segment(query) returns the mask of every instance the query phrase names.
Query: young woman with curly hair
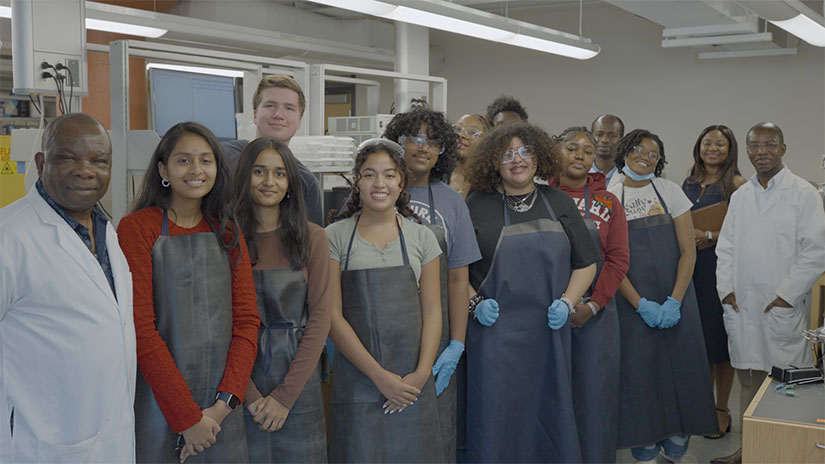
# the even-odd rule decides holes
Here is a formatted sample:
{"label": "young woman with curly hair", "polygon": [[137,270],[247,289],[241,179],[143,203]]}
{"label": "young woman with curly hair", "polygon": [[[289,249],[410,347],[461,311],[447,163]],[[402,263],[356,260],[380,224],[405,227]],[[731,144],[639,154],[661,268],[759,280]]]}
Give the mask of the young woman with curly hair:
{"label": "young woman with curly hair", "polygon": [[631,449],[633,456],[639,461],[653,462],[661,450],[669,461],[679,460],[687,451],[690,435],[716,433],[718,426],[714,409],[713,395],[694,288],[691,280],[696,255],[691,214],[691,203],[676,183],[659,177],[665,164],[664,145],[657,135],[638,128],[624,136],[615,149],[617,167],[621,172],[614,175],[608,190],[622,201],[627,216],[630,266],[616,296],[621,336],[620,397],[618,447]]}
{"label": "young woman with curly hair", "polygon": [[329,268],[330,256],[327,236],[321,227],[308,221],[305,211],[300,170],[297,161],[287,146],[273,138],[259,138],[250,142],[240,153],[234,174],[233,200],[239,223],[244,233],[252,264],[261,325],[258,331],[258,353],[246,391],[244,403],[249,462],[326,462],[327,456],[325,419],[318,363],[328,335],[333,294]]}
{"label": "young woman with curly hair", "polygon": [[455,168],[450,176],[449,186],[458,192],[465,199],[470,187],[467,182],[465,173],[470,151],[478,142],[483,135],[490,130],[492,125],[489,119],[480,114],[466,114],[459,119],[453,127],[459,141],[458,150],[458,159]]}
{"label": "young woman with curly hair", "polygon": [[344,218],[327,227],[331,256],[331,270],[333,286],[340,295],[333,307],[330,337],[336,346],[331,396],[329,457],[331,462],[442,462],[446,460],[438,419],[432,370],[438,349],[442,322],[439,281],[439,257],[441,250],[434,234],[429,228],[404,218],[413,214],[408,206],[409,195],[405,190],[409,178],[401,145],[385,139],[372,139],[361,144],[356,155],[352,192],[339,217]]}
{"label": "young woman with curly hair", "polygon": [[627,241],[627,224],[623,208],[617,197],[606,190],[605,174],[589,172],[597,158],[596,139],[586,127],[570,127],[555,138],[561,162],[561,172],[550,183],[569,195],[575,202],[601,255],[596,278],[583,299],[575,304],[576,310],[571,316],[572,336],[572,374],[574,407],[583,463],[615,462],[619,399],[619,376],[620,356],[619,325],[614,296],[626,273],[629,263],[629,253]]}
{"label": "young woman with curly hair", "polygon": [[445,434],[445,453],[455,454],[456,420],[456,381],[451,378],[463,353],[467,323],[468,265],[478,260],[480,256],[468,210],[462,197],[445,183],[448,173],[455,165],[458,156],[457,145],[458,137],[443,113],[424,108],[417,108],[407,112],[396,115],[387,126],[384,137],[398,142],[405,149],[405,160],[411,175],[407,187],[410,194],[410,206],[423,223],[432,229],[438,239],[444,258],[441,262],[440,277],[442,304],[442,333],[438,357],[432,373],[436,376],[436,392],[438,396],[439,419]]}
{"label": "young woman with curly hair", "polygon": [[468,174],[472,188],[467,201],[482,256],[481,260],[470,265],[470,285],[479,292],[469,302],[474,319],[468,323],[467,346],[467,458],[469,462],[580,462],[581,458],[573,410],[570,371],[570,325],[567,319],[595,276],[598,253],[573,200],[557,188],[535,184],[535,176],[548,179],[558,173],[559,162],[550,137],[539,128],[523,122],[499,126],[482,139],[471,154]]}

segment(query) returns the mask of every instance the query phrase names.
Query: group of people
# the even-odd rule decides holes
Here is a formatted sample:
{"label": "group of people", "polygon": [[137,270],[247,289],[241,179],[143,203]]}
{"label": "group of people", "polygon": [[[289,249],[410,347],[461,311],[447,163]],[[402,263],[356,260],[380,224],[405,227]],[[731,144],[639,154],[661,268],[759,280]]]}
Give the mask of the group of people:
{"label": "group of people", "polygon": [[[665,162],[664,143],[648,129],[626,131],[621,118],[607,114],[553,136],[527,121],[527,112],[516,100],[502,96],[482,114],[466,114],[453,124],[442,113],[420,106],[394,116],[383,135],[358,146],[348,201],[329,212],[325,230],[317,181],[287,147],[301,122],[307,104],[300,88],[289,76],[267,76],[253,95],[256,140],[219,142],[206,126],[182,121],[162,135],[131,211],[114,228],[96,202],[108,191],[112,148],[104,127],[91,116],[72,112],[49,123],[35,158],[39,179],[25,197],[0,211],[0,462],[615,462],[617,448],[630,448],[637,461],[651,462],[661,453],[674,463],[686,454],[691,434],[719,438],[733,422],[727,409],[734,368],[743,387],[741,401],[747,405],[770,366],[813,363],[800,332],[807,323],[811,285],[825,269],[825,210],[815,189],[782,165],[785,145],[780,127],[760,122],[746,134],[748,155],[757,173],[747,181],[738,172],[736,139],[726,126],[709,126],[696,139],[693,168],[681,186],[661,176]],[[728,213],[720,230],[696,230],[690,210],[728,201]],[[328,336],[335,345],[328,409],[324,406],[318,362]]]}

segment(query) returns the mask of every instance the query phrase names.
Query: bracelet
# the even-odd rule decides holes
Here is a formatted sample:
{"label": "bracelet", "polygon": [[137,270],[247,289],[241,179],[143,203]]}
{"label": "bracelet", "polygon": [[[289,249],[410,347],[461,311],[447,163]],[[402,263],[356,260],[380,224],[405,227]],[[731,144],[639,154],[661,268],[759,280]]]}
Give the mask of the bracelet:
{"label": "bracelet", "polygon": [[476,319],[476,314],[475,310],[478,304],[484,300],[484,296],[477,294],[469,299],[468,311],[474,320]]}
{"label": "bracelet", "polygon": [[559,299],[561,301],[567,305],[570,314],[574,314],[576,311],[575,307],[571,300],[565,297],[564,292]]}
{"label": "bracelet", "polygon": [[594,318],[597,314],[596,304],[591,301],[587,301],[587,305],[592,311]]}
{"label": "bracelet", "polygon": [[706,231],[706,233],[707,241],[710,242],[713,240],[712,233],[711,231]]}

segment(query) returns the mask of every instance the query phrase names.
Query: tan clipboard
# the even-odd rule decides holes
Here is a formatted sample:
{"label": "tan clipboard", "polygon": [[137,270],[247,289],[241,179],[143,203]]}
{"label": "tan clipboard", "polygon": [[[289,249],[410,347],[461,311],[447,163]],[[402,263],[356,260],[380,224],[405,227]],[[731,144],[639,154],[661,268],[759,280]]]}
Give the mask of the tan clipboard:
{"label": "tan clipboard", "polygon": [[[693,228],[705,231],[720,231],[728,208],[728,202],[723,201],[701,208],[692,211]],[[712,246],[712,243],[703,242],[697,245],[697,249],[703,249]]]}

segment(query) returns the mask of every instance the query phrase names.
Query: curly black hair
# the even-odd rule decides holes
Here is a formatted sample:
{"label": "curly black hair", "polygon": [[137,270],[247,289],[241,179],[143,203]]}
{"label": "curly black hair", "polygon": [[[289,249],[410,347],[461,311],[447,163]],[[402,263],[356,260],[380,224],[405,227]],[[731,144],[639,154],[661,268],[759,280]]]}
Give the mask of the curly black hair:
{"label": "curly black hair", "polygon": [[546,180],[558,175],[560,163],[555,144],[551,138],[543,129],[525,122],[517,122],[511,124],[501,125],[489,132],[471,149],[465,174],[472,190],[479,190],[487,192],[496,192],[501,183],[500,169],[503,155],[508,149],[513,138],[518,137],[524,144],[532,147],[536,155],[537,170],[535,176]]}
{"label": "curly black hair", "polygon": [[409,111],[398,114],[390,121],[385,130],[383,137],[398,143],[401,136],[414,136],[419,134],[419,129],[422,123],[427,124],[427,138],[438,140],[443,148],[443,153],[440,154],[436,163],[431,170],[429,181],[431,183],[440,181],[447,182],[458,160],[458,137],[453,129],[452,125],[446,117],[444,113],[424,107],[415,107]]}
{"label": "curly black hair", "polygon": [[640,144],[643,139],[648,138],[652,140],[658,144],[660,157],[655,168],[654,173],[656,177],[660,176],[667,162],[665,158],[665,148],[663,143],[657,135],[645,129],[635,129],[620,139],[614,151],[614,160],[617,168],[620,172],[625,164],[625,159],[628,153],[636,146]]}
{"label": "curly black hair", "polygon": [[521,105],[520,101],[510,96],[506,96],[502,95],[494,100],[486,109],[486,116],[491,123],[499,112],[510,111],[518,114],[523,121],[528,121],[528,115],[525,108]]}

